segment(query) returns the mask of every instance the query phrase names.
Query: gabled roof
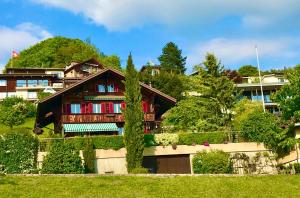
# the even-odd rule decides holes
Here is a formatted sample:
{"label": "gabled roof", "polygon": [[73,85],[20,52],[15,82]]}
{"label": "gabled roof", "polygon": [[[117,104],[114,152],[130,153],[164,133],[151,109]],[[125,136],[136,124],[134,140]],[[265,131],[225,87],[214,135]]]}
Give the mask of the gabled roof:
{"label": "gabled roof", "polygon": [[[68,91],[73,89],[88,81],[100,76],[107,72],[111,72],[125,79],[125,78],[124,74],[117,70],[113,69],[107,69],[109,68],[105,69],[104,69],[94,74],[92,74],[85,78],[73,84],[68,87],[61,90],[39,101],[38,103],[43,103],[45,102],[53,99]],[[159,95],[160,96],[175,104],[176,103],[176,99],[154,88],[141,82],[140,81],[140,85],[144,88]]]}
{"label": "gabled roof", "polygon": [[88,60],[86,60],[86,61],[74,64],[69,67],[68,66],[65,70],[65,73],[76,67],[84,64],[89,63],[97,65],[102,69],[105,67],[96,60],[97,59],[92,58]]}

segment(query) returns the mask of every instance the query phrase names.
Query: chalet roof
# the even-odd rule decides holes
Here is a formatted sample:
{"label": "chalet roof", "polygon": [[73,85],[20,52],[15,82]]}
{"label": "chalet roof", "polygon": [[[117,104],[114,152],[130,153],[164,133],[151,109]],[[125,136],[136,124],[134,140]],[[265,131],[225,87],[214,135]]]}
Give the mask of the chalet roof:
{"label": "chalet roof", "polygon": [[99,63],[96,59],[92,58],[83,62],[72,64],[64,70],[66,71],[64,72],[67,72],[74,68],[75,67],[88,63],[97,65],[101,68],[103,69],[104,67],[103,65]]}
{"label": "chalet roof", "polygon": [[[70,90],[75,88],[84,83],[90,80],[102,75],[107,72],[111,72],[115,74],[124,78],[125,78],[124,74],[117,70],[113,69],[106,68],[94,74],[92,74],[85,78],[73,84],[68,87],[61,90],[43,99],[38,102],[40,104],[53,99]],[[141,82],[140,81],[140,85],[146,89],[157,94],[162,97],[175,104],[176,103],[176,99],[156,89],[145,84]]]}
{"label": "chalet roof", "polygon": [[142,66],[140,71],[142,72],[147,69],[161,69],[161,66],[159,65],[146,65]]}
{"label": "chalet roof", "polygon": [[0,78],[3,77],[51,77],[56,78],[57,76],[56,74],[52,74],[38,73],[13,73],[9,74],[0,74]]}

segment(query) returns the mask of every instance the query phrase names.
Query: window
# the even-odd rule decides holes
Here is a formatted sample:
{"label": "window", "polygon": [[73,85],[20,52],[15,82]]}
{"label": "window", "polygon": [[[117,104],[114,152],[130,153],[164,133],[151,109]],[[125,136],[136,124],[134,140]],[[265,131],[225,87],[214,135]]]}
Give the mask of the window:
{"label": "window", "polygon": [[37,92],[28,92],[28,98],[31,99],[36,99],[37,97]]}
{"label": "window", "polygon": [[38,85],[40,86],[47,87],[48,85],[48,80],[38,80]]}
{"label": "window", "polygon": [[103,93],[105,92],[105,86],[103,85],[98,85],[98,92]]}
{"label": "window", "polygon": [[7,95],[8,97],[12,97],[17,96],[16,92],[8,92]]}
{"label": "window", "polygon": [[93,104],[93,113],[101,113],[101,105],[99,104]]}
{"label": "window", "polygon": [[115,104],[114,105],[114,113],[121,113],[121,103],[117,103]]}
{"label": "window", "polygon": [[80,104],[71,104],[71,114],[80,114],[81,112]]}
{"label": "window", "polygon": [[28,87],[36,87],[38,85],[38,81],[36,80],[28,80]]}
{"label": "window", "polygon": [[108,87],[108,92],[115,92],[114,88],[114,84],[112,84],[108,85],[107,89]]}
{"label": "window", "polygon": [[17,80],[17,84],[16,82],[17,86],[18,87],[26,87],[26,80]]}
{"label": "window", "polygon": [[5,80],[0,80],[0,86],[7,86],[7,81]]}

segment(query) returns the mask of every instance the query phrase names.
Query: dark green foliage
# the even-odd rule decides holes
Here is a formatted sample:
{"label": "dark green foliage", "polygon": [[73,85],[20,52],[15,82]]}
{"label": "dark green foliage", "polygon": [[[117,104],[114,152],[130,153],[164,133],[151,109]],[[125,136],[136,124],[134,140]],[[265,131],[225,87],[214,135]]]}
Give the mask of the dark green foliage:
{"label": "dark green foliage", "polygon": [[[55,38],[50,38],[43,41],[27,49],[20,52],[20,57],[13,59],[13,67],[63,67],[69,64],[73,61],[78,62],[84,61],[91,58],[95,58],[98,60],[100,59],[100,55],[96,48],[93,46],[78,39],[72,39],[61,37],[53,37]],[[6,68],[10,66],[10,61],[6,64]]]}
{"label": "dark green foliage", "polygon": [[6,133],[0,136],[0,165],[3,165],[6,173],[31,173],[35,172],[37,164],[38,139],[31,135],[30,132],[25,129],[19,129],[12,132]]}
{"label": "dark green foliage", "polygon": [[54,143],[53,143],[51,148],[49,152],[46,156],[43,162],[42,171],[43,174],[78,174],[83,173],[82,161],[79,155],[79,151],[75,149],[75,147],[70,144],[65,143],[62,141],[58,141]]}
{"label": "dark green foliage", "polygon": [[[110,135],[106,136],[103,135],[99,136],[89,137],[93,144],[93,148],[96,149],[111,149],[118,150],[124,147],[124,145],[123,136]],[[66,139],[65,142],[72,145],[78,150],[80,150],[84,149],[85,142],[87,138],[85,137],[78,137],[74,138]]]}
{"label": "dark green foliage", "polygon": [[280,123],[277,117],[272,114],[268,112],[265,113],[256,109],[254,112],[250,113],[246,119],[242,121],[241,126],[241,135],[246,139],[252,141],[264,143],[266,147],[271,149],[279,155],[283,154],[290,151],[294,147],[295,141],[292,135],[290,128],[286,129],[280,128]]}
{"label": "dark green foliage", "polygon": [[173,97],[179,100],[180,99],[182,98],[182,93],[185,91],[184,86],[184,77],[183,75],[179,75],[175,73],[165,72],[166,71],[161,71],[160,74],[153,76],[153,79],[151,83],[152,86],[157,89],[168,95]]}
{"label": "dark green foliage", "polygon": [[[115,55],[107,56],[102,53],[89,41],[85,42],[79,39],[72,39],[58,36],[58,37],[49,38],[31,47],[20,52],[20,56],[13,59],[13,67],[37,67],[52,68],[50,67],[58,68],[62,68],[68,65],[72,62],[81,62],[93,58],[97,60],[107,67],[121,70],[119,57]],[[6,67],[11,67],[11,58],[6,65]]]}
{"label": "dark green foliage", "polygon": [[131,173],[134,174],[148,174],[149,172],[149,170],[147,168],[140,167],[132,169]]}
{"label": "dark green foliage", "polygon": [[36,107],[34,104],[24,100],[23,98],[15,97],[7,97],[0,102],[0,113],[1,111],[0,118],[0,123],[10,127],[12,130],[13,126],[17,126],[22,124],[25,122],[25,118],[28,117],[34,117],[36,112]]}
{"label": "dark green foliage", "polygon": [[0,102],[0,104],[1,106],[10,108],[16,105],[21,104],[22,104],[23,107],[21,109],[26,118],[34,117],[36,113],[36,105],[33,103],[29,101],[27,101],[20,97],[12,96],[14,97],[7,97]]}
{"label": "dark green foliage", "polygon": [[45,92],[38,92],[38,99],[41,100],[51,95],[51,93]]}
{"label": "dark green foliage", "polygon": [[194,173],[199,174],[219,174],[232,173],[233,167],[232,169],[232,164],[230,160],[230,154],[226,153],[225,152],[216,150],[217,151],[211,151],[209,152],[205,151],[197,153],[194,157],[192,161],[193,163],[193,167]]}
{"label": "dark green foliage", "polygon": [[105,67],[113,69],[121,70],[121,62],[119,57],[115,55],[108,56],[102,55],[102,59],[101,57],[100,61]]}
{"label": "dark green foliage", "polygon": [[258,76],[258,71],[257,67],[250,65],[243,65],[245,66],[241,66],[238,70],[239,74],[242,76]]}
{"label": "dark green foliage", "polygon": [[144,135],[144,139],[145,147],[157,146],[155,145],[157,145],[155,141],[155,135],[153,134],[146,134]]}
{"label": "dark green foliage", "polygon": [[205,142],[207,142],[210,144],[223,144],[228,138],[228,134],[223,132],[208,132],[206,133],[180,133],[178,134],[179,138],[179,140],[178,144],[181,145],[192,145],[194,144],[201,145]]}
{"label": "dark green foliage", "polygon": [[295,172],[296,174],[300,174],[300,163],[296,163],[292,165],[294,165]]}
{"label": "dark green foliage", "polygon": [[184,74],[185,70],[186,70],[185,66],[186,62],[186,57],[182,57],[182,51],[178,49],[177,45],[175,43],[171,42],[170,42],[166,44],[162,50],[162,55],[159,56],[158,59],[160,62],[161,70],[167,72],[180,74]]}
{"label": "dark green foliage", "polygon": [[85,148],[84,146],[83,153],[84,163],[85,173],[94,173],[95,171],[94,163],[95,159],[95,152],[93,146],[92,140],[91,139],[87,139],[85,143]]}
{"label": "dark green foliage", "polygon": [[282,113],[282,118],[285,120],[290,120],[294,123],[300,121],[300,94],[299,96],[300,90],[300,65],[298,65],[286,73],[286,77],[289,81],[289,83],[285,85],[283,85],[279,91],[277,91],[273,98],[273,100],[279,104],[280,109]]}
{"label": "dark green foliage", "polygon": [[197,93],[197,96],[189,96],[177,103],[175,107],[170,110],[163,122],[164,126],[172,126],[177,129],[197,131],[201,132],[221,130],[231,127],[232,116],[232,109],[237,100],[238,95],[235,84],[225,75],[223,67],[221,64],[213,54],[207,54],[203,65],[196,67],[198,74],[190,77],[186,82],[189,86],[189,90]]}
{"label": "dark green foliage", "polygon": [[126,108],[124,112],[125,120],[125,125],[124,127],[125,131],[124,136],[125,146],[127,151],[126,156],[127,165],[127,169],[129,173],[135,168],[141,167],[143,158],[144,144],[144,130],[143,120],[144,118],[141,105],[142,98],[138,76],[138,74],[134,67],[131,54],[130,54],[128,58],[125,77],[125,96]]}

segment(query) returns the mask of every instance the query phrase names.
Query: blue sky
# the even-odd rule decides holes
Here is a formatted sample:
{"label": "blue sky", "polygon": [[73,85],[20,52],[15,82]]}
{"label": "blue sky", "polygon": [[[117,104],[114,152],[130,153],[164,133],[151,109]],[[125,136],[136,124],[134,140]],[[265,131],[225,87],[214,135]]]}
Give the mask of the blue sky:
{"label": "blue sky", "polygon": [[59,35],[72,38],[79,38],[84,40],[89,37],[100,50],[106,54],[115,54],[121,57],[122,65],[126,64],[127,55],[132,52],[136,67],[139,68],[148,61],[158,63],[157,58],[161,53],[162,47],[169,41],[175,42],[187,57],[188,74],[192,71],[194,65],[203,62],[205,53],[212,52],[219,58],[226,68],[235,69],[242,65],[249,64],[256,65],[255,44],[259,49],[261,66],[263,70],[274,68],[282,68],[300,63],[299,57],[300,53],[300,2],[296,0],[254,0],[250,1],[240,0],[209,0],[117,0],[0,0],[0,68],[5,64],[13,50],[19,51],[47,38]]}

